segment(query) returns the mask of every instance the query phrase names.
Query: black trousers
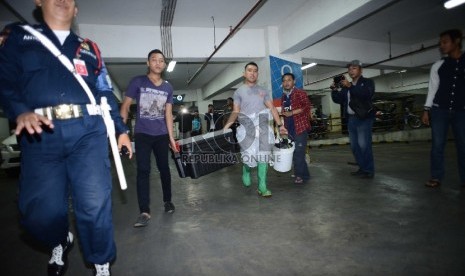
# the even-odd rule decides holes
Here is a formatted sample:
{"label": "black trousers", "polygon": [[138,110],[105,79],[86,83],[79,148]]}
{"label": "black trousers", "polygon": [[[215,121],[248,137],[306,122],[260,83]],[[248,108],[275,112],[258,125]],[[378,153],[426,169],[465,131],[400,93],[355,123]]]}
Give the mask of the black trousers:
{"label": "black trousers", "polygon": [[168,159],[169,155],[169,138],[168,134],[164,135],[154,136],[136,132],[135,137],[136,163],[137,163],[137,191],[139,207],[141,213],[143,212],[150,213],[150,180],[151,158],[151,153],[153,153],[155,157],[157,167],[159,171],[163,194],[163,201],[167,202],[171,201],[171,178]]}

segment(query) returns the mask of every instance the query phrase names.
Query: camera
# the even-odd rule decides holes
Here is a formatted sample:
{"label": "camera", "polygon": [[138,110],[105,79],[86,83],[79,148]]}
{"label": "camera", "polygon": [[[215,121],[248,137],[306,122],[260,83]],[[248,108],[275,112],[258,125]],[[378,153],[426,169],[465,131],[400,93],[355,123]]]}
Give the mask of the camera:
{"label": "camera", "polygon": [[344,80],[345,80],[345,76],[342,74],[337,76],[336,75],[333,79],[335,88],[336,87],[337,88],[342,88],[342,86],[341,81]]}

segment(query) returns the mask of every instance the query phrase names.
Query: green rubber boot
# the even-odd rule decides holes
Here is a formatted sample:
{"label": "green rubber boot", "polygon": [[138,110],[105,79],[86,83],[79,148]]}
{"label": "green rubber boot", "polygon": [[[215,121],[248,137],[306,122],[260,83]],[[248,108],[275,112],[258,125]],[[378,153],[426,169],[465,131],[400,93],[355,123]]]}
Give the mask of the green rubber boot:
{"label": "green rubber boot", "polygon": [[259,164],[258,162],[258,194],[263,197],[271,197],[272,195],[271,190],[270,192],[267,188],[267,175],[268,165],[269,164],[260,162]]}
{"label": "green rubber boot", "polygon": [[251,183],[251,178],[250,173],[251,175],[251,169],[248,165],[244,164],[243,165],[243,170],[242,177],[243,185],[246,187],[250,187]]}

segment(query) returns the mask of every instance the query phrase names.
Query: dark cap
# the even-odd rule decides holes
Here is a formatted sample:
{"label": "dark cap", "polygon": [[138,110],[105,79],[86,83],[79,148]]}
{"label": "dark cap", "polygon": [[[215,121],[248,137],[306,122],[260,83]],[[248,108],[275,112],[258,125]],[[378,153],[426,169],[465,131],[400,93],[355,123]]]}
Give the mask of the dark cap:
{"label": "dark cap", "polygon": [[357,66],[362,67],[362,62],[361,64],[360,60],[352,60],[351,62],[347,64],[347,67],[353,66]]}

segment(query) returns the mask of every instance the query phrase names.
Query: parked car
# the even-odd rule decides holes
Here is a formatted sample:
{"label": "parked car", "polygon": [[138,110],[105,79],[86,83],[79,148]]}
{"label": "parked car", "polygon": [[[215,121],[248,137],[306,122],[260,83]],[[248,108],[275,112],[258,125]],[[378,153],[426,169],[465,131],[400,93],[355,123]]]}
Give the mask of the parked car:
{"label": "parked car", "polygon": [[2,141],[0,147],[1,145],[0,162],[1,160],[0,167],[1,169],[5,170],[7,174],[13,176],[18,174],[20,169],[20,147],[17,141],[16,135],[13,134]]}

